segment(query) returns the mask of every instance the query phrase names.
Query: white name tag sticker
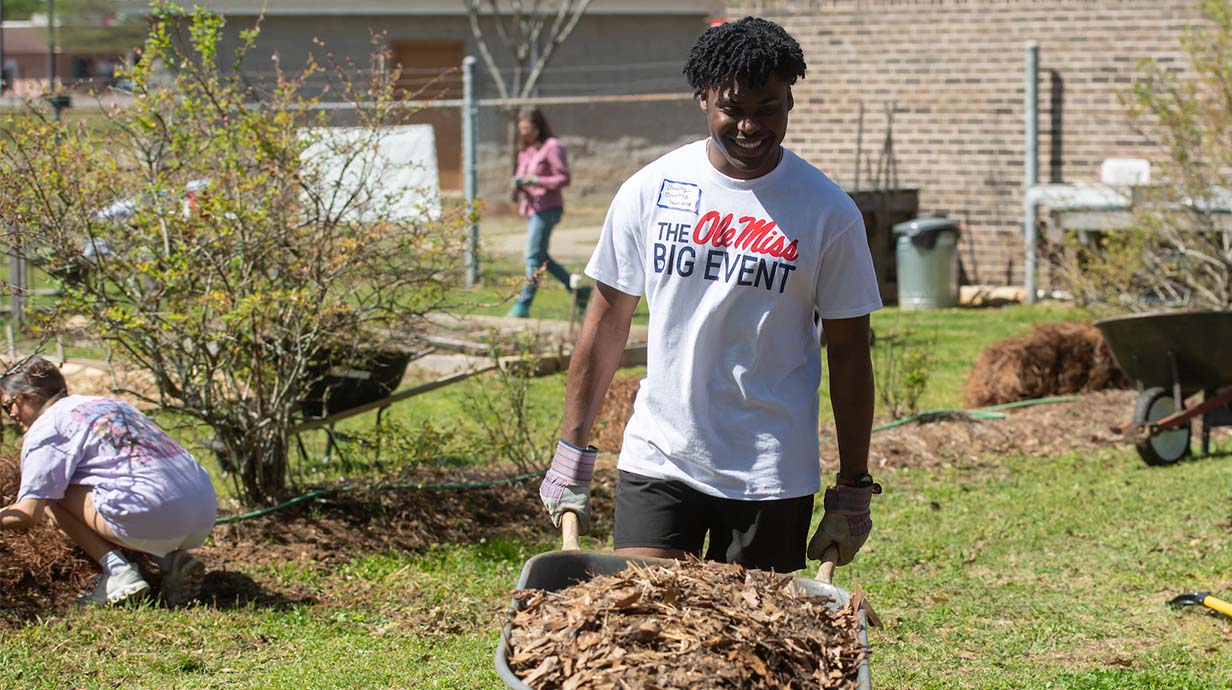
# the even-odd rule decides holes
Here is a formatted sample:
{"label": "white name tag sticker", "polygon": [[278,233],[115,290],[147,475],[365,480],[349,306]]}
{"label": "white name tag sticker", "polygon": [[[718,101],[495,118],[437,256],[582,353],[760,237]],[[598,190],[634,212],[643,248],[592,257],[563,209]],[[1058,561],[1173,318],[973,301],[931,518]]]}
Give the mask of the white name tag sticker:
{"label": "white name tag sticker", "polygon": [[700,207],[701,188],[697,185],[685,182],[679,182],[663,179],[656,205],[661,208],[677,210],[698,214]]}

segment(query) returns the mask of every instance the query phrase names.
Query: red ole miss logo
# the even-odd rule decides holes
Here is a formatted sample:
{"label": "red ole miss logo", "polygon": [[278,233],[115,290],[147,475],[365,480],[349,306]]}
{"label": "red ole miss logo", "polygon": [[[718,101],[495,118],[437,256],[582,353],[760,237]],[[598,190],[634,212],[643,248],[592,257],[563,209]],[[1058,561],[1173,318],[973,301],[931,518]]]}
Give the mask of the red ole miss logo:
{"label": "red ole miss logo", "polygon": [[767,255],[787,261],[794,261],[797,257],[797,240],[793,239],[788,242],[784,234],[777,229],[774,221],[747,216],[742,217],[737,221],[741,227],[733,227],[734,214],[721,215],[716,211],[709,211],[699,219],[693,229],[693,242],[699,245],[709,244],[715,247],[732,247],[755,254]]}

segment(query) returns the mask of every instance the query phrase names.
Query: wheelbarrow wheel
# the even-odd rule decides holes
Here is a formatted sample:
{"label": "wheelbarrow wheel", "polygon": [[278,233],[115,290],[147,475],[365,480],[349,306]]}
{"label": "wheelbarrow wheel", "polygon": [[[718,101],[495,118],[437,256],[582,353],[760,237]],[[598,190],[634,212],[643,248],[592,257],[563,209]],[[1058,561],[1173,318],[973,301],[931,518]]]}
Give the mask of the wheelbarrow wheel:
{"label": "wheelbarrow wheel", "polygon": [[1136,448],[1141,458],[1150,466],[1171,464],[1188,455],[1190,450],[1191,426],[1189,422],[1170,430],[1150,434],[1146,427],[1177,412],[1177,405],[1170,391],[1162,387],[1154,387],[1141,392],[1136,401],[1133,417],[1133,426],[1144,431],[1136,442]]}

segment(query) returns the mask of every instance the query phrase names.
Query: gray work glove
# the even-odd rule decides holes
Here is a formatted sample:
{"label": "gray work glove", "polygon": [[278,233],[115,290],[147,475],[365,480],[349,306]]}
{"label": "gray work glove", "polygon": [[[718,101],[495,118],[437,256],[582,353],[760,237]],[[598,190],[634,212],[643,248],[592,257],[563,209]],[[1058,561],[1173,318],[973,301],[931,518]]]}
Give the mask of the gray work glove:
{"label": "gray work glove", "polygon": [[589,534],[590,516],[588,502],[594,464],[599,449],[591,445],[583,449],[562,440],[558,444],[550,467],[545,474],[540,486],[540,497],[554,525],[559,528],[561,515],[568,510],[577,514],[579,534]]}
{"label": "gray work glove", "polygon": [[860,486],[838,485],[825,491],[823,501],[824,514],[821,521],[808,546],[807,555],[810,559],[820,560],[829,546],[834,545],[838,552],[837,566],[843,566],[851,562],[866,540],[872,526],[870,507],[872,495],[881,492],[881,486],[870,481],[868,485]]}

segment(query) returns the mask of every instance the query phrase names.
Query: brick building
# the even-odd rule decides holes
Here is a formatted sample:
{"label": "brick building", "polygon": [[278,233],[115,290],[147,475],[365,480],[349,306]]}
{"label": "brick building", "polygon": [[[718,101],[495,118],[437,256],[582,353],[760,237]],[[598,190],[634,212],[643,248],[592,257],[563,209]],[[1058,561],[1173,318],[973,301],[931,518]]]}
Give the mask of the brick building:
{"label": "brick building", "polygon": [[[46,24],[38,24],[27,21],[5,21],[0,29],[3,33],[3,73],[5,81],[5,95],[30,98],[43,94],[47,91],[48,43]],[[112,82],[116,66],[122,58],[122,51],[93,50],[83,46],[64,46],[62,42],[57,42],[55,53],[57,83],[81,91],[105,87]]]}
{"label": "brick building", "polygon": [[[576,177],[568,195],[571,203],[606,204],[626,176],[670,148],[704,135],[704,125],[679,72],[690,46],[715,13],[733,18],[755,13],[783,24],[803,45],[810,73],[796,88],[796,108],[787,144],[865,202],[887,204],[870,235],[876,254],[893,252],[887,223],[918,215],[945,215],[960,222],[962,279],[968,283],[1019,285],[1023,283],[1024,54],[1027,41],[1039,42],[1039,181],[1045,183],[1097,182],[1105,158],[1160,158],[1157,150],[1132,126],[1119,96],[1129,88],[1137,61],[1149,57],[1185,70],[1178,39],[1189,25],[1201,20],[1195,0],[752,0],[712,10],[711,0],[596,0],[541,80],[540,96],[572,96],[680,92],[682,99],[639,103],[592,102],[544,108],[569,150]],[[450,68],[441,96],[457,96],[456,66],[462,56],[478,53],[459,0],[364,0],[344,6],[325,0],[270,0],[264,3],[210,0],[203,3],[228,15],[228,34],[250,25],[264,9],[261,37],[246,69],[256,80],[273,69],[267,58],[279,53],[285,66],[300,65],[319,36],[336,56],[363,64],[374,34],[383,34],[396,60],[415,74],[435,76]],[[492,107],[480,113],[480,193],[493,205],[505,197],[508,171],[505,116]],[[443,189],[460,187],[457,112],[424,112],[436,126]],[[895,177],[885,160],[876,176],[887,132],[886,108],[894,106],[891,132]],[[477,84],[480,98],[497,96],[482,65]],[[878,201],[877,188],[899,190]],[[146,0],[122,0],[121,5],[146,6]]]}
{"label": "brick building", "polygon": [[[796,103],[788,145],[848,189],[878,187],[873,178],[886,134],[886,107],[894,105],[892,144],[897,166],[897,187],[918,189],[920,213],[944,215],[962,222],[960,249],[963,277],[969,283],[1023,284],[1024,85],[1025,44],[1031,40],[1039,43],[1039,182],[1071,183],[1098,180],[1101,161],[1107,158],[1159,158],[1160,154],[1131,124],[1119,96],[1131,83],[1136,61],[1149,57],[1185,70],[1178,39],[1188,26],[1202,20],[1192,0],[780,0],[729,5],[726,16],[760,15],[780,23],[803,44],[809,76],[795,88]],[[860,184],[855,179],[860,105],[864,107]]]}

